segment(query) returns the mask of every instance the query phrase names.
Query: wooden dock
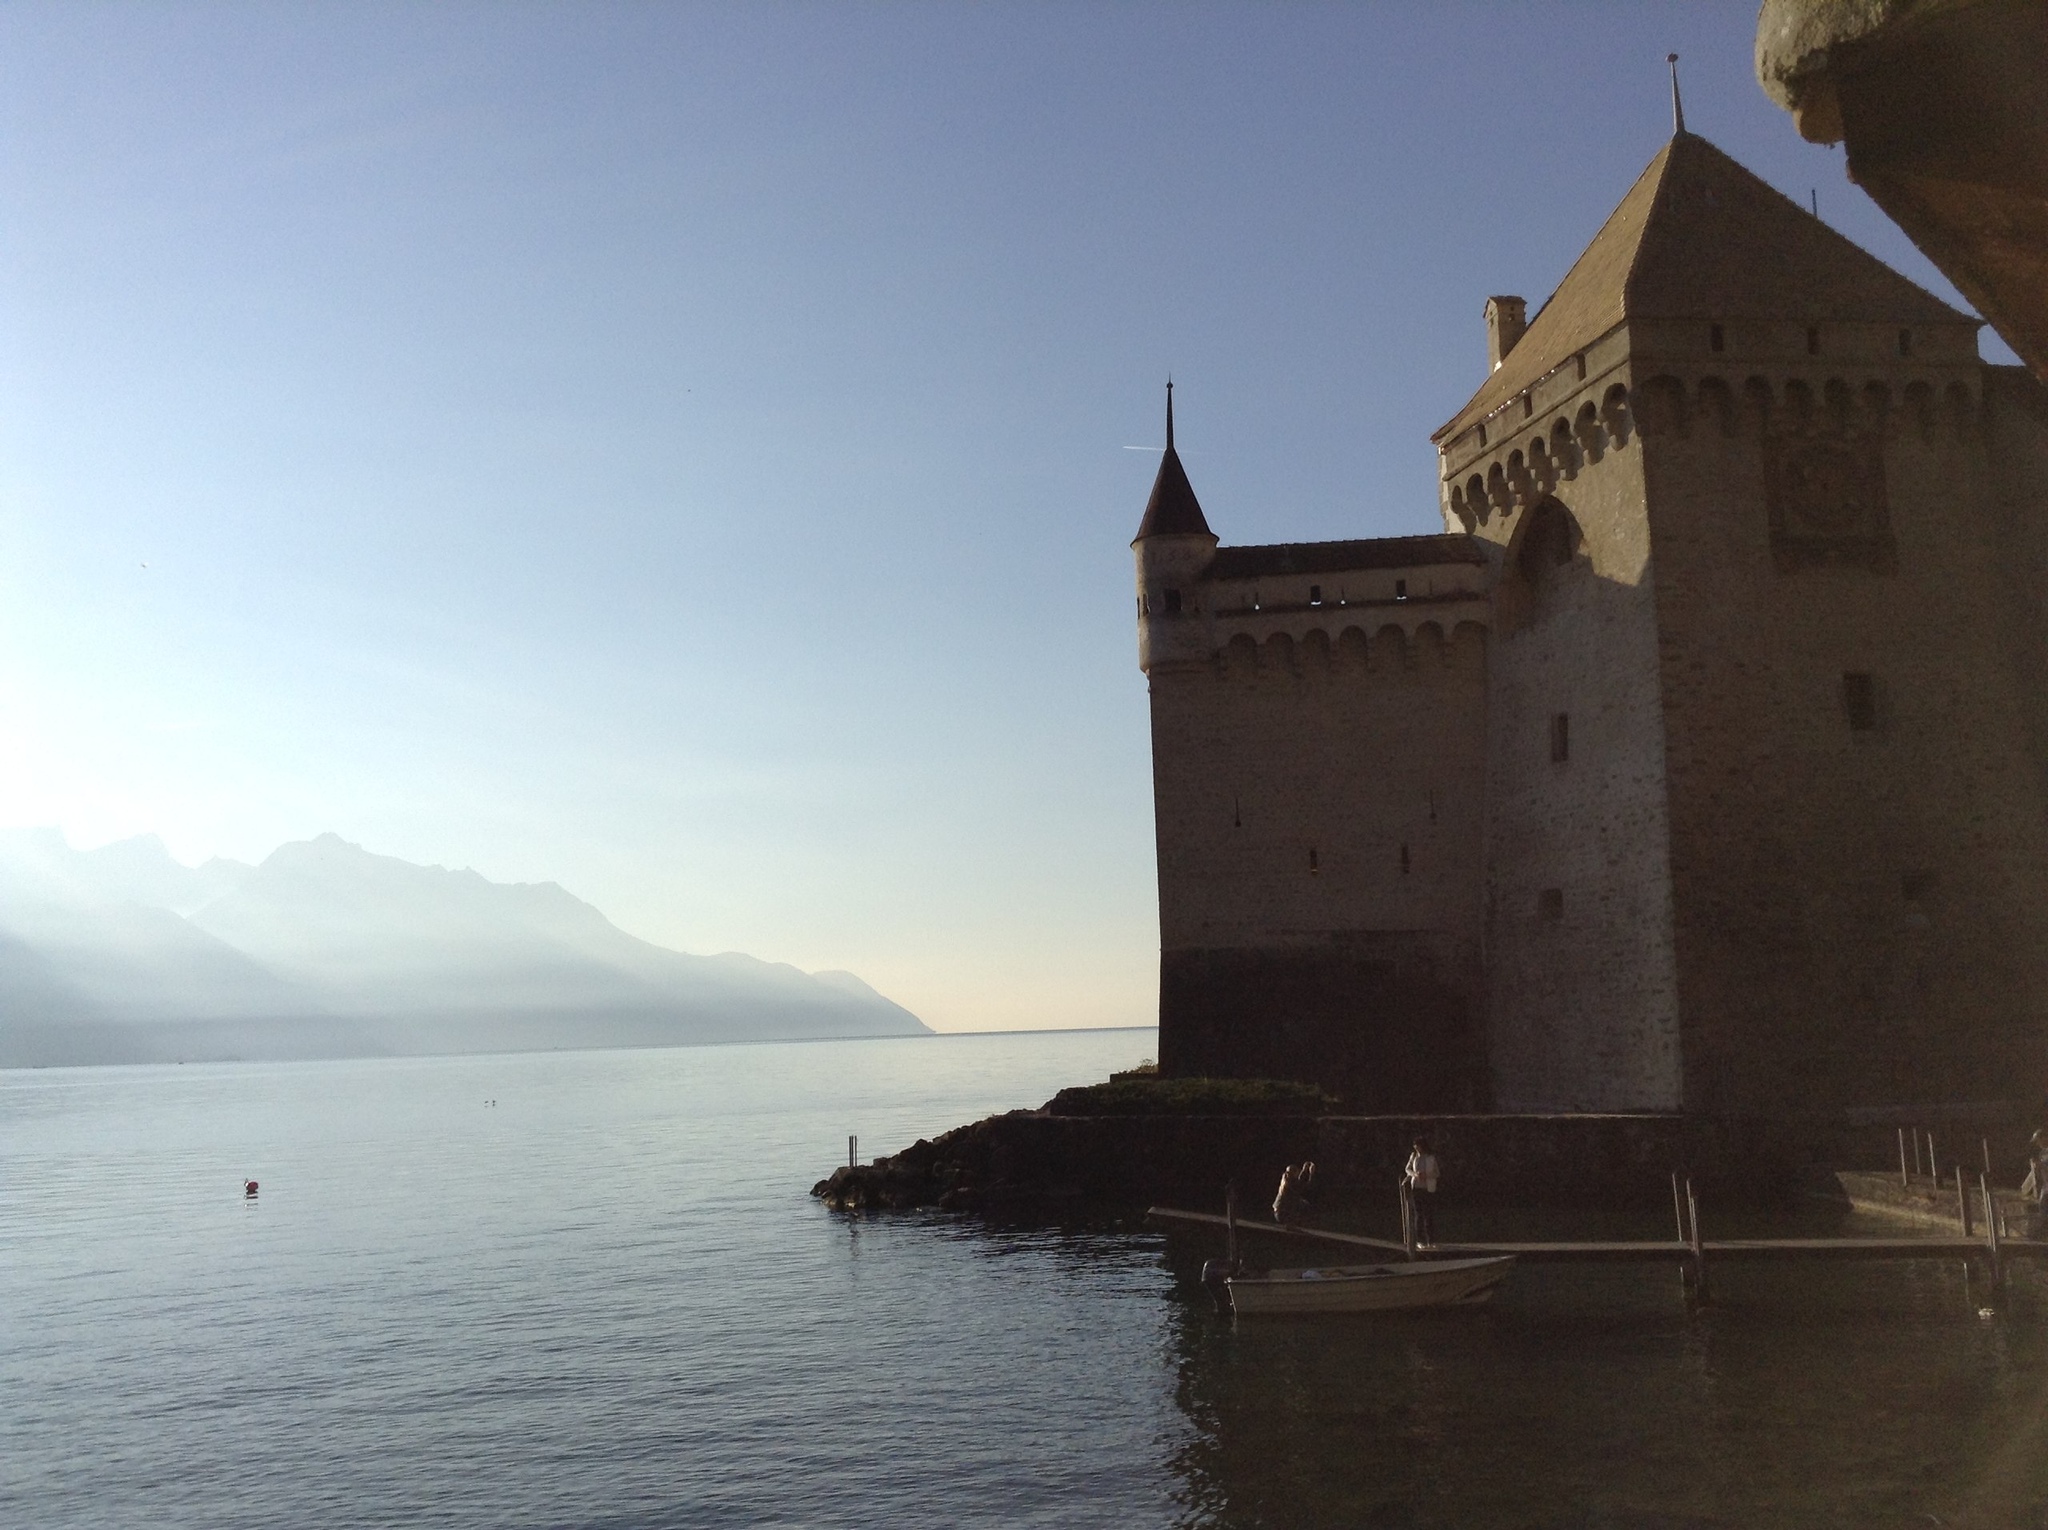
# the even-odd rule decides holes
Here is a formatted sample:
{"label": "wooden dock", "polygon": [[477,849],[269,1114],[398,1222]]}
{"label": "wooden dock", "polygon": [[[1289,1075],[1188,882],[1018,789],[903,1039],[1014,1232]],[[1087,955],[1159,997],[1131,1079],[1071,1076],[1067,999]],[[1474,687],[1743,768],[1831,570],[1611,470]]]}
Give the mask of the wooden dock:
{"label": "wooden dock", "polygon": [[[1462,1241],[1431,1244],[1418,1255],[1429,1259],[1509,1255],[1532,1262],[1714,1262],[1821,1258],[1863,1260],[1998,1260],[2048,1258],[2048,1241],[2003,1237],[1996,1239],[1933,1236],[1896,1238],[1700,1239],[1697,1244],[1672,1240],[1612,1241]],[[1377,1256],[1411,1257],[1403,1243],[1285,1223],[1237,1218],[1235,1231],[1301,1239],[1370,1251]],[[1231,1220],[1221,1215],[1154,1206],[1147,1211],[1148,1220],[1228,1230]]]}

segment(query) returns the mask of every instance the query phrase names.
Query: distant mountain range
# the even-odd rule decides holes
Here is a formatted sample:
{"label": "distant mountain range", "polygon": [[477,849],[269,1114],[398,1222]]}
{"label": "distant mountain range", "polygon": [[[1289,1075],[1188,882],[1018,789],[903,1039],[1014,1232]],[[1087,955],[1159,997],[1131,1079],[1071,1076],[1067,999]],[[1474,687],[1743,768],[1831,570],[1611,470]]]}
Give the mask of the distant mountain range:
{"label": "distant mountain range", "polygon": [[217,859],[186,868],[152,835],[81,853],[55,829],[0,832],[0,1067],[249,1059],[287,1059],[633,1046],[928,1033],[917,1018],[845,971],[813,973],[735,953],[694,957],[635,939],[555,884],[494,884],[473,871],[425,867],[369,853],[331,834],[282,846],[258,866]]}

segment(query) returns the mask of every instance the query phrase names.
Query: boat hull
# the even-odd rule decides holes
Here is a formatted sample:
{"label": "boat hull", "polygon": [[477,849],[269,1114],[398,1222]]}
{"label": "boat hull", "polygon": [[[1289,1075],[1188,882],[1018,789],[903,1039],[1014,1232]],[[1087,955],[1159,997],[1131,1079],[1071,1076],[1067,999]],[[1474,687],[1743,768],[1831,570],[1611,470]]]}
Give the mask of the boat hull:
{"label": "boat hull", "polygon": [[1478,1304],[1490,1298],[1514,1262],[1512,1255],[1494,1257],[1365,1266],[1341,1266],[1283,1270],[1233,1277],[1225,1282],[1233,1311],[1240,1315],[1274,1315],[1372,1312]]}

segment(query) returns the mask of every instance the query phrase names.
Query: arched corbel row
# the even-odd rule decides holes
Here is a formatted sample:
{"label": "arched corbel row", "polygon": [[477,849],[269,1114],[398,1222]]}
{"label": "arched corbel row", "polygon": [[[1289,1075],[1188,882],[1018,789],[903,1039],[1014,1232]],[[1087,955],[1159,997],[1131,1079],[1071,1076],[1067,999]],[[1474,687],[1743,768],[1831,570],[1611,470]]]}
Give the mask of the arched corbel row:
{"label": "arched corbel row", "polygon": [[1708,374],[1691,384],[1671,374],[1656,374],[1634,387],[1615,382],[1597,402],[1587,398],[1569,418],[1562,415],[1526,436],[1499,441],[1491,460],[1470,465],[1461,481],[1448,487],[1445,502],[1453,518],[1469,532],[1527,510],[1610,452],[1627,447],[1633,436],[1720,439],[1769,435],[1895,435],[1909,429],[1924,439],[1966,438],[1981,427],[1982,397],[1962,380],[1940,385],[1916,378],[1895,392],[1890,379],[1838,375],[1734,378]]}
{"label": "arched corbel row", "polygon": [[1449,635],[1436,619],[1383,624],[1371,635],[1354,623],[1335,632],[1316,626],[1296,637],[1286,633],[1271,633],[1262,639],[1248,632],[1233,633],[1213,654],[1213,668],[1220,677],[1247,679],[1263,674],[1298,676],[1310,673],[1411,671],[1483,666],[1486,625],[1468,617],[1457,622]]}

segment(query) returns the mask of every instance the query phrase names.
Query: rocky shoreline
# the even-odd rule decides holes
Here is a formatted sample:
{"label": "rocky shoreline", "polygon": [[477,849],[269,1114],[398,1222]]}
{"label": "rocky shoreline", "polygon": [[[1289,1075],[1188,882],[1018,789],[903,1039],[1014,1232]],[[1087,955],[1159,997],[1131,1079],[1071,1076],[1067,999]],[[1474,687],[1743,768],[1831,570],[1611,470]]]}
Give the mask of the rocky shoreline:
{"label": "rocky shoreline", "polygon": [[[1252,1205],[1269,1193],[1284,1165],[1312,1158],[1318,1165],[1318,1199],[1327,1205],[1375,1205],[1390,1196],[1413,1140],[1426,1135],[1444,1164],[1444,1194],[1469,1204],[1669,1206],[1671,1174],[1690,1176],[1702,1194],[1723,1201],[1772,1202],[1834,1188],[1834,1167],[1883,1164],[1894,1145],[1890,1124],[1819,1119],[1787,1122],[1640,1114],[1505,1114],[1426,1116],[1358,1116],[1284,1109],[1284,1099],[1224,1113],[1092,1113],[1101,1099],[1073,1101],[1067,1091],[1043,1108],[990,1116],[866,1164],[838,1168],[811,1193],[842,1212],[927,1207],[952,1210],[1074,1206],[1135,1207],[1156,1203],[1220,1208],[1225,1186],[1235,1179]],[[2002,1161],[2019,1162],[2023,1140],[2007,1122],[1982,1123]]]}

